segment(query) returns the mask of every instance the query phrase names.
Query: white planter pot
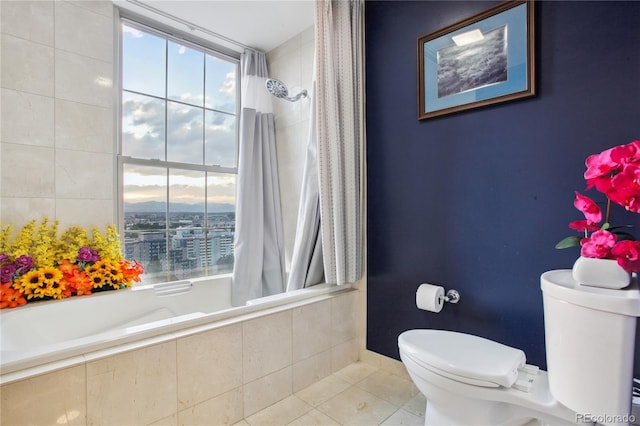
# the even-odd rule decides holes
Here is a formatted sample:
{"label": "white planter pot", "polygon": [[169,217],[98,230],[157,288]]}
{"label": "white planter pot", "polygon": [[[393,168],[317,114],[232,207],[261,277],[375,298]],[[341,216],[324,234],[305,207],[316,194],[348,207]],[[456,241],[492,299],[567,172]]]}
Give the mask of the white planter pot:
{"label": "white planter pot", "polygon": [[629,285],[631,281],[631,273],[626,271],[613,259],[605,259],[589,258],[580,256],[575,262],[572,271],[572,275],[574,280],[581,284],[589,286],[613,289],[620,289]]}

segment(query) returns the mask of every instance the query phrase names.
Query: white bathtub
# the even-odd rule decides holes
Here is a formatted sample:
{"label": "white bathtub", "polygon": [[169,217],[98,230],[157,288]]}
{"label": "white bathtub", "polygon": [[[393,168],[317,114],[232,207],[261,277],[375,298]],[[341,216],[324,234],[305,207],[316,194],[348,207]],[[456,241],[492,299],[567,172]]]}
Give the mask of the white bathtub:
{"label": "white bathtub", "polygon": [[210,324],[239,315],[330,292],[337,289],[335,286],[321,285],[306,289],[251,301],[246,306],[233,308],[231,304],[231,275],[146,286],[71,298],[63,301],[37,302],[13,309],[0,310],[0,383],[5,383],[81,361],[84,355],[107,349],[120,347],[124,350],[133,343],[151,339],[159,340],[171,338],[171,333]]}

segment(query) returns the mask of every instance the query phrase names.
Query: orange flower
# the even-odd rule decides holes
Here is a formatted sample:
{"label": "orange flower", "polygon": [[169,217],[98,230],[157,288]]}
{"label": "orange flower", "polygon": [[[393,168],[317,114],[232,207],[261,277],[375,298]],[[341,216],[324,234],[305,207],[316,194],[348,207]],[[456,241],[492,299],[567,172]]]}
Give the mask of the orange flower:
{"label": "orange flower", "polygon": [[78,270],[78,265],[71,263],[69,260],[65,259],[59,264],[58,268],[62,273],[66,275],[69,274],[73,274],[74,271]]}
{"label": "orange flower", "polygon": [[12,287],[10,282],[0,284],[0,309],[8,308],[14,308],[20,305],[23,305],[27,303],[22,292],[13,288]]}
{"label": "orange flower", "polygon": [[87,274],[82,271],[76,269],[72,275],[66,276],[67,281],[74,290],[77,295],[87,295],[91,294],[91,290],[93,286],[91,281]]}
{"label": "orange flower", "polygon": [[128,286],[131,286],[132,281],[141,282],[140,275],[144,272],[144,268],[141,264],[136,261],[132,261],[122,260],[120,263],[120,268],[124,277],[124,279]]}
{"label": "orange flower", "polygon": [[63,281],[65,284],[65,288],[63,291],[63,297],[69,297],[76,295],[90,294],[91,285],[89,282],[89,278],[86,273],[80,270],[77,264],[74,264],[66,259],[59,265],[58,269],[63,273]]}

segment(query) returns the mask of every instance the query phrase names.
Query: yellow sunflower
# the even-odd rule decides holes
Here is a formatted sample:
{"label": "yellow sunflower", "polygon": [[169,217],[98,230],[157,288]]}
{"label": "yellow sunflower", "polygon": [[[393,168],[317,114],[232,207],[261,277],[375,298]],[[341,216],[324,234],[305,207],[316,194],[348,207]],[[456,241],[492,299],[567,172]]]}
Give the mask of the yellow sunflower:
{"label": "yellow sunflower", "polygon": [[85,269],[85,272],[89,278],[90,281],[93,288],[100,289],[104,286],[105,282],[105,277],[101,270],[94,268],[89,269]]}
{"label": "yellow sunflower", "polygon": [[66,287],[63,280],[63,273],[59,269],[52,267],[46,268],[41,268],[42,274],[44,278],[44,282],[46,286],[43,292],[44,296],[49,297],[56,299],[60,299],[64,297],[63,293]]}
{"label": "yellow sunflower", "polygon": [[108,259],[99,261],[89,267],[85,270],[94,284],[94,288],[101,288],[106,285],[114,289],[119,289],[124,282],[124,276],[122,273],[119,263]]}
{"label": "yellow sunflower", "polygon": [[16,290],[20,290],[29,300],[35,297],[39,297],[39,291],[44,285],[44,276],[41,272],[41,270],[31,270],[25,274],[20,277],[13,285]]}
{"label": "yellow sunflower", "polygon": [[[122,274],[122,270],[119,263],[108,259],[101,260],[90,266],[87,270],[94,283],[98,283],[100,280],[100,288],[105,285],[106,285],[114,289],[119,289],[124,283],[124,275]],[[93,288],[97,288],[95,284]]]}

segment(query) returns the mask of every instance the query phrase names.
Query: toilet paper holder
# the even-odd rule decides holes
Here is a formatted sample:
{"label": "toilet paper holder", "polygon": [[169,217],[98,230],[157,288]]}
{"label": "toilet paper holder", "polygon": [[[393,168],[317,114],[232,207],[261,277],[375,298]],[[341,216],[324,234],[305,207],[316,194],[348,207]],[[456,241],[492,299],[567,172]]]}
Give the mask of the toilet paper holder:
{"label": "toilet paper holder", "polygon": [[445,302],[455,304],[459,302],[460,298],[459,292],[455,290],[452,289],[447,291],[446,295],[442,296]]}

